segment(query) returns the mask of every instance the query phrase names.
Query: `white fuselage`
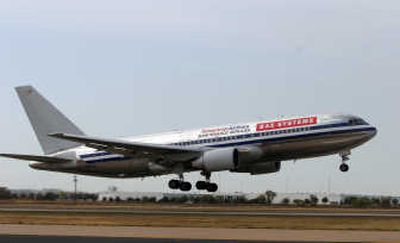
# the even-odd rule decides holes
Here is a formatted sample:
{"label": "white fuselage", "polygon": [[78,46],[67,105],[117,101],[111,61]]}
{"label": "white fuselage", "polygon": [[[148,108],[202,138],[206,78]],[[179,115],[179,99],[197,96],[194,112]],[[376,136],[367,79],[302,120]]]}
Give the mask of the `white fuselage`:
{"label": "white fuselage", "polygon": [[[189,148],[194,148],[206,151],[224,148],[237,148],[244,151],[250,151],[257,156],[249,157],[242,169],[229,169],[234,172],[247,172],[253,174],[259,174],[257,165],[268,163],[307,158],[347,152],[371,139],[377,132],[376,128],[368,124],[358,117],[349,115],[317,115],[280,120],[229,125],[186,131],[173,132],[129,138],[125,138],[126,141],[155,144],[171,145]],[[202,170],[194,165],[196,164],[188,161],[187,166],[179,167],[168,166],[168,161],[158,161],[153,158],[143,155],[127,156],[97,150],[83,146],[54,154],[54,156],[74,158],[75,163],[63,164],[53,164],[31,163],[30,166],[37,169],[66,172],[97,176],[126,178],[152,176],[193,171]],[[245,168],[252,168],[251,171]]]}

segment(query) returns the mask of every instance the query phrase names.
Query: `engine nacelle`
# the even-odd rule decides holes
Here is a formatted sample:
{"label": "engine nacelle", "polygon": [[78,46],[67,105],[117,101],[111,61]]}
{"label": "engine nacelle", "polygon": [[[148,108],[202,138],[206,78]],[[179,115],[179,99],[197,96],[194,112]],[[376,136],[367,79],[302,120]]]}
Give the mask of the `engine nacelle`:
{"label": "engine nacelle", "polygon": [[233,170],[238,167],[239,159],[239,151],[235,148],[223,148],[207,151],[205,151],[201,157],[192,162],[192,165],[194,168],[203,169],[207,171],[214,171]]}
{"label": "engine nacelle", "polygon": [[274,173],[280,171],[281,167],[281,162],[277,161],[278,162],[267,162],[254,164],[243,167],[239,167],[235,172],[245,173],[249,173],[253,175],[261,174]]}

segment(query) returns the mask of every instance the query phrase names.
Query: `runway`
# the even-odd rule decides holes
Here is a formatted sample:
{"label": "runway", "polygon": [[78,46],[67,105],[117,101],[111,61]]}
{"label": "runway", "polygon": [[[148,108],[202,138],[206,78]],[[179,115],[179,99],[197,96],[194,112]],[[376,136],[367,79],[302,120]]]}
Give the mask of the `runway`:
{"label": "runway", "polygon": [[[280,242],[356,242],[387,241],[400,242],[400,210],[394,209],[357,209],[335,208],[310,208],[251,206],[188,205],[138,204],[125,205],[121,204],[89,204],[77,205],[53,203],[55,204],[0,204],[0,242],[51,242],[57,241],[62,242],[116,242],[148,242],[237,242],[255,241]],[[11,237],[18,237],[10,241]]]}
{"label": "runway", "polygon": [[[185,240],[163,239],[135,238],[120,238],[98,237],[82,237],[60,236],[0,236],[0,243],[11,243],[9,242],[18,243],[51,243],[55,242],[62,243],[68,243],[72,242],[77,243],[166,243],[164,242],[171,243],[214,243],[218,242],[227,243],[235,242],[240,243],[247,241],[233,241],[229,240],[225,241],[205,240]],[[268,242],[272,243],[271,241]]]}
{"label": "runway", "polygon": [[81,213],[104,214],[114,214],[147,215],[162,215],[203,216],[269,216],[302,217],[340,217],[342,218],[347,217],[352,218],[356,217],[367,218],[400,218],[400,211],[352,211],[348,212],[344,211],[328,210],[321,211],[303,210],[287,210],[251,211],[226,211],[204,210],[199,210],[181,209],[177,210],[173,209],[154,210],[130,208],[122,209],[120,208],[116,209],[108,207],[102,208],[83,208],[71,207],[55,208],[33,207],[0,207],[0,212],[24,212],[47,213]]}
{"label": "runway", "polygon": [[[0,242],[6,242],[13,237],[20,241],[11,241],[14,242],[51,242],[66,242],[72,238],[68,237],[82,237],[73,242],[87,242],[96,241],[96,243],[107,242],[181,242],[211,242],[216,241],[221,242],[242,242],[251,241],[274,242],[376,242],[389,241],[396,242],[400,241],[400,232],[391,232],[383,231],[375,232],[371,231],[325,230],[285,230],[263,229],[239,229],[195,228],[159,227],[121,227],[99,226],[80,226],[58,225],[8,225],[4,224],[0,226]],[[30,236],[25,238],[15,236]]]}

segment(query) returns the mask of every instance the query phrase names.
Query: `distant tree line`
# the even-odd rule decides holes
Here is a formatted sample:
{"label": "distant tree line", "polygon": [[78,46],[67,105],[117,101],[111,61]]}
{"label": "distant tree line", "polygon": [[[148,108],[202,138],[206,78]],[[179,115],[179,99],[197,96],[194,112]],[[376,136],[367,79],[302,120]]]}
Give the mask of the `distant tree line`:
{"label": "distant tree line", "polygon": [[397,198],[387,197],[376,197],[356,196],[350,196],[346,197],[342,200],[341,205],[350,207],[361,208],[387,208],[398,207],[399,205],[399,201]]}
{"label": "distant tree line", "polygon": [[293,199],[292,203],[289,198],[286,198],[282,199],[281,204],[285,205],[289,205],[291,203],[295,205],[296,206],[316,206],[321,200],[321,203],[325,205],[329,203],[329,199],[326,197],[324,197],[320,200],[316,195],[312,194],[307,198],[303,199]]}
{"label": "distant tree line", "polygon": [[119,196],[115,197],[110,196],[101,198],[101,201],[106,202],[141,202],[174,203],[180,203],[203,204],[219,204],[223,203],[252,204],[272,204],[273,199],[276,197],[276,193],[272,191],[268,191],[264,194],[262,194],[252,199],[248,199],[244,196],[240,195],[239,196],[233,195],[226,195],[228,196],[220,195],[214,195],[208,194],[204,195],[188,195],[184,194],[177,196],[164,196],[158,201],[156,197],[152,197],[132,198],[128,197],[126,200],[122,200]]}
{"label": "distant tree line", "polygon": [[0,200],[9,199],[13,198],[12,197],[11,193],[8,189],[4,187],[0,187]]}
{"label": "distant tree line", "polygon": [[[249,200],[245,196],[239,195],[229,195],[225,196],[208,194],[204,195],[189,195],[183,194],[179,196],[165,196],[160,199],[154,197],[128,198],[123,200],[119,197],[106,197],[100,198],[101,201],[106,202],[111,202],[120,203],[124,202],[131,203],[135,202],[146,203],[176,203],[205,204],[256,204],[271,205],[277,194],[274,192],[269,190]],[[286,205],[291,205],[299,207],[313,207],[319,204],[326,205],[333,205],[342,207],[363,208],[389,208],[400,207],[399,199],[392,197],[379,197],[357,196],[348,196],[344,198],[339,202],[330,202],[327,196],[320,198],[312,194],[307,198],[290,200],[289,198],[284,198],[277,204]],[[99,200],[99,195],[94,193],[88,193],[78,192],[76,195],[71,192],[40,192],[18,193],[13,193],[5,187],[0,187],[0,200],[7,200],[11,199],[49,201],[70,200],[75,200],[93,202]]]}
{"label": "distant tree line", "polygon": [[7,197],[3,197],[1,196],[2,194],[0,189],[0,199],[10,199],[29,200],[48,201],[69,200],[90,201],[97,201],[98,197],[98,195],[93,193],[87,193],[79,192],[75,194],[70,192],[50,192],[52,191],[46,192],[41,192],[33,193],[35,192],[23,193],[11,193],[8,189]]}

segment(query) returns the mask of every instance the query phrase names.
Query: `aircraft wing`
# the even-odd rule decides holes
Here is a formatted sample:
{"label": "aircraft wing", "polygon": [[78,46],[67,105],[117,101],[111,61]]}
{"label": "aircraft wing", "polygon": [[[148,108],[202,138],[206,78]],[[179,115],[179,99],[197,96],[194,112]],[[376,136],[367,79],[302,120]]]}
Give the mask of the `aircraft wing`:
{"label": "aircraft wing", "polygon": [[91,137],[80,135],[75,135],[60,133],[54,134],[49,134],[49,136],[57,138],[71,141],[83,144],[89,147],[108,152],[125,155],[126,156],[138,156],[161,157],[165,157],[172,156],[177,157],[179,156],[182,160],[186,160],[196,158],[201,155],[201,150],[189,149],[171,145],[163,145],[146,143],[132,142],[120,139],[107,139],[101,138]]}
{"label": "aircraft wing", "polygon": [[15,159],[21,160],[34,161],[48,163],[55,163],[53,164],[60,163],[67,163],[72,161],[73,160],[63,158],[47,156],[28,155],[16,154],[0,154],[1,157],[5,157]]}

